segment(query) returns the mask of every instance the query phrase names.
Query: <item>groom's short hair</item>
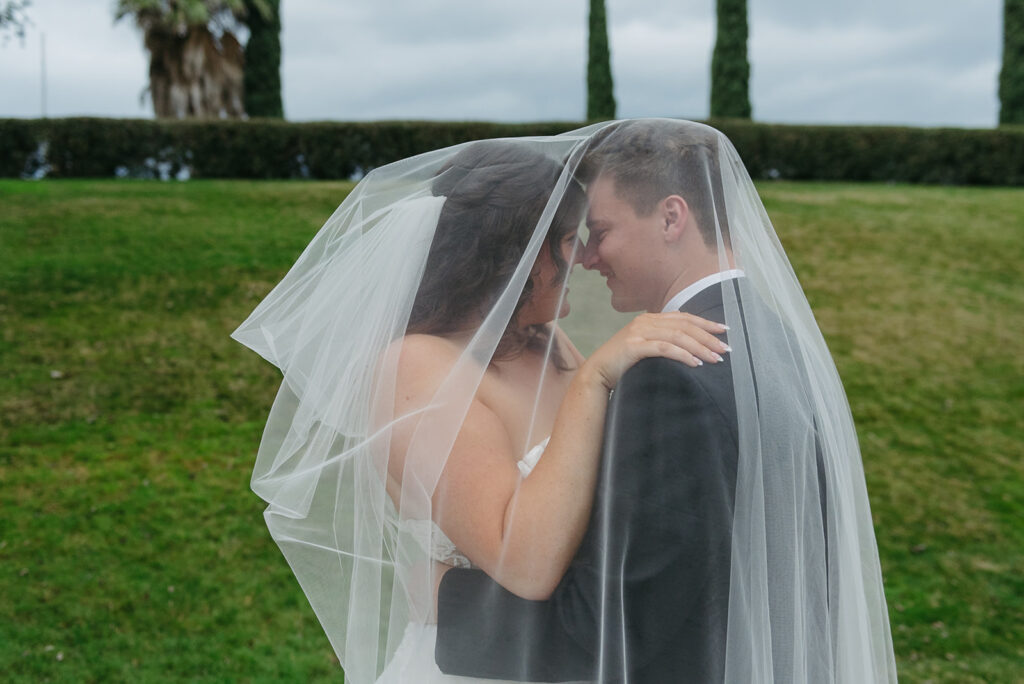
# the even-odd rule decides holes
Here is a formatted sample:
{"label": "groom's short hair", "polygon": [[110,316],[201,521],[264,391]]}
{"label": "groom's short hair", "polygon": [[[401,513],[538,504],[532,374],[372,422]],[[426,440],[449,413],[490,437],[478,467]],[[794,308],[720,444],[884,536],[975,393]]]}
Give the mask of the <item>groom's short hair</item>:
{"label": "groom's short hair", "polygon": [[648,216],[662,199],[673,194],[683,197],[693,213],[706,245],[713,246],[717,243],[717,225],[721,228],[722,236],[728,247],[728,231],[719,158],[719,133],[710,127],[690,122],[657,119],[628,121],[610,124],[593,136],[577,170],[577,177],[586,185],[600,176],[610,176],[620,197],[630,203],[639,216]]}

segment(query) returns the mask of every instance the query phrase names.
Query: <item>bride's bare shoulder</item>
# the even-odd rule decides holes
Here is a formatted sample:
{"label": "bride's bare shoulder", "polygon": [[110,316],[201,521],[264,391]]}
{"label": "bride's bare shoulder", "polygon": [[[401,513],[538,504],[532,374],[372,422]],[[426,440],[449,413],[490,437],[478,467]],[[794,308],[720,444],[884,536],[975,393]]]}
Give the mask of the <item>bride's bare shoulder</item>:
{"label": "bride's bare shoulder", "polygon": [[454,362],[458,357],[462,350],[458,344],[446,338],[435,335],[425,334],[409,334],[393,342],[388,351],[402,367],[434,366],[439,362],[449,361]]}
{"label": "bride's bare shoulder", "polygon": [[556,327],[555,332],[556,340],[565,354],[572,362],[573,368],[578,368],[585,361],[585,357],[581,354],[569,336],[560,328]]}
{"label": "bride's bare shoulder", "polygon": [[461,347],[452,341],[435,335],[423,334],[410,334],[395,340],[388,348],[385,354],[384,362],[394,375],[396,386],[407,390],[426,389],[436,386],[457,361],[462,351]]}

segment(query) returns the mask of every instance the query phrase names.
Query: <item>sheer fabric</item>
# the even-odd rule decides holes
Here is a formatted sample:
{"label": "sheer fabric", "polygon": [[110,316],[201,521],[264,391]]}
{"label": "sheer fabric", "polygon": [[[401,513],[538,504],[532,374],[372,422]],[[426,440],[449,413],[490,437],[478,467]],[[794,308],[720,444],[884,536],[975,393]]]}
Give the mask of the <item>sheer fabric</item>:
{"label": "sheer fabric", "polygon": [[[257,456],[251,487],[268,505],[264,516],[352,683],[376,682],[396,657],[409,658],[409,630],[429,636],[416,644],[422,660],[433,646],[440,671],[456,676],[518,681],[620,681],[867,682],[896,680],[892,644],[860,453],[843,388],[821,333],[749,176],[730,142],[713,128],[674,119],[602,123],[558,136],[467,143],[375,169],[355,187],[284,278],[232,336],[281,369],[283,377]],[[486,571],[447,532],[465,525],[440,509],[454,486],[445,467],[488,387],[515,387],[516,404],[501,390],[510,418],[494,441],[513,445],[510,466],[525,483],[552,429],[559,383],[579,369],[581,360],[634,315],[621,293],[625,273],[571,267],[600,237],[586,232],[586,200],[602,177],[614,177],[616,192],[641,207],[670,193],[683,196],[720,271],[743,272],[696,294],[682,309],[726,323],[731,351],[723,363],[690,369],[667,359],[646,359],[625,374],[610,399],[589,526],[567,572],[543,602],[505,589],[500,564]],[[551,294],[542,269],[560,236],[581,235]],[[402,403],[408,364],[419,362],[436,378],[427,401]],[[654,160],[667,185],[654,188],[617,150],[626,148]],[[441,338],[451,354],[410,361],[409,348],[422,336]],[[524,326],[524,311],[545,296],[552,298],[550,319]],[[502,374],[508,363],[525,355],[539,359],[537,374]],[[390,670],[385,681],[427,681]],[[513,526],[520,509],[513,497],[506,523]],[[483,275],[472,269],[484,262],[494,266]]]}

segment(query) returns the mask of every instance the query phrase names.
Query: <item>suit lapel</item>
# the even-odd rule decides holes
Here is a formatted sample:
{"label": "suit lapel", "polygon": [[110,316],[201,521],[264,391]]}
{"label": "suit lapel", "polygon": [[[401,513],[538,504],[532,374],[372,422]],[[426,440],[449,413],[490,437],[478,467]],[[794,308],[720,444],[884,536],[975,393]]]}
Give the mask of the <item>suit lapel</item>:
{"label": "suit lapel", "polygon": [[707,318],[706,314],[713,311],[720,311],[723,307],[723,299],[722,288],[728,283],[734,283],[736,279],[731,279],[721,283],[717,283],[709,286],[697,293],[683,304],[679,311]]}

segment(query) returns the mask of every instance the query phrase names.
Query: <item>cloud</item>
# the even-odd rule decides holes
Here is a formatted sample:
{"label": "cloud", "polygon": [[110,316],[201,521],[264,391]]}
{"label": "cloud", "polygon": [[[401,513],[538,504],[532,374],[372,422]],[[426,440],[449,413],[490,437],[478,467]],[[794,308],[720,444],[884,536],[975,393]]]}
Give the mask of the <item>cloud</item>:
{"label": "cloud", "polygon": [[98,10],[94,3],[42,1],[32,3],[28,13],[33,24],[28,31],[24,47],[14,40],[0,50],[0,91],[10,96],[0,96],[0,116],[40,116],[42,34],[45,33],[47,109],[51,116],[66,116],[78,114],[145,117],[153,115],[151,106],[139,107],[139,95],[146,86],[147,59],[142,47],[141,37],[128,20],[114,26],[112,12]]}
{"label": "cloud", "polygon": [[755,118],[772,121],[839,123],[888,123],[926,125],[992,126],[996,115],[995,86],[999,56],[998,15],[985,22],[971,21],[959,30],[956,25],[965,18],[961,7],[943,16],[936,7],[932,9],[942,22],[861,21],[850,24],[782,21],[783,17],[764,17],[750,37],[750,56],[752,64],[751,87]]}
{"label": "cloud", "polygon": [[[538,0],[498,3],[475,0],[391,0],[387,2],[340,2],[336,0],[286,0],[283,4],[283,85],[286,116],[293,120],[407,118],[515,120],[580,119],[585,111],[586,30],[587,3]],[[750,4],[751,94],[755,119],[785,122],[856,122],[986,126],[996,123],[996,85],[1001,43],[1001,1],[963,0],[951,4],[926,0],[862,0],[843,4],[813,0],[761,0]],[[34,24],[24,49],[13,41],[0,50],[0,116],[36,116],[39,112],[39,31],[46,31],[50,115],[151,116],[151,107],[137,102],[146,83],[147,57],[130,19],[114,27],[110,4],[72,0],[37,0],[29,11]],[[613,69],[620,116],[707,116],[710,60],[715,31],[714,4],[705,0],[607,0]]]}
{"label": "cloud", "polygon": [[[491,19],[486,30],[471,30],[481,19],[478,9],[468,13],[468,27],[459,21],[465,35],[454,41],[443,32],[423,31],[424,16],[404,13],[383,33],[378,22],[362,27],[365,17],[352,19],[355,24],[329,58],[325,47],[340,34],[321,30],[311,32],[316,36],[302,48],[289,52],[285,45],[284,82],[289,117],[299,119],[324,118],[366,119],[377,118],[479,118],[500,120],[573,119],[582,116],[584,40],[584,27],[563,22],[545,25],[520,22],[510,24]],[[410,37],[410,27],[418,23],[420,28]]]}
{"label": "cloud", "polygon": [[710,17],[696,20],[675,16],[660,24],[634,19],[611,31],[613,65],[619,109],[622,116],[679,116],[698,118],[707,116],[710,75],[710,60],[714,27]]}

